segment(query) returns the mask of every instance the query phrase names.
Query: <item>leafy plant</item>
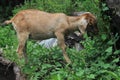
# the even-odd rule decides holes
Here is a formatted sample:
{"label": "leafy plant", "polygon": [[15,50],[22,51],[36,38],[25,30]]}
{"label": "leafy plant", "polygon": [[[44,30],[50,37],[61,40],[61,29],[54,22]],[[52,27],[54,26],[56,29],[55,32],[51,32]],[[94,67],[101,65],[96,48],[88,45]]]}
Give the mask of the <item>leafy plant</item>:
{"label": "leafy plant", "polygon": [[108,21],[104,21],[101,17],[101,10],[99,7],[99,0],[78,0],[73,4],[72,5],[72,0],[63,0],[65,1],[57,0],[52,0],[54,1],[46,0],[33,0],[29,1],[25,1],[24,5],[15,8],[13,11],[14,14],[19,11],[23,9],[33,8],[42,10],[50,12],[63,12],[67,14],[69,14],[72,12],[71,9],[74,11],[89,11],[96,15],[98,20],[99,34],[100,35],[94,36],[92,40],[86,33],[84,36],[85,40],[81,42],[84,47],[84,49],[80,51],[76,51],[76,49],[72,48],[67,48],[67,52],[69,56],[72,61],[71,65],[66,64],[63,57],[62,53],[58,46],[50,49],[47,49],[39,45],[35,42],[31,40],[30,39],[27,43],[27,49],[28,61],[29,61],[27,65],[24,63],[24,59],[19,59],[16,54],[17,42],[18,44],[16,34],[14,30],[12,30],[11,25],[6,26],[4,27],[0,27],[0,46],[4,51],[4,56],[12,61],[14,61],[20,66],[23,73],[27,75],[27,79],[30,80],[120,80],[120,68],[117,64],[119,61],[119,57],[116,56],[120,54],[120,50],[114,50],[113,47],[114,43],[116,42],[119,37],[118,35],[114,36],[110,35],[109,23]]}
{"label": "leafy plant", "polygon": [[54,12],[61,12],[68,13],[69,15],[70,9],[67,9],[70,7],[71,9],[71,0],[56,0],[58,1],[54,0],[30,0],[32,1],[27,0],[23,3],[25,4],[20,6],[15,7],[15,10],[14,8],[13,12],[15,15],[18,11],[26,9],[36,9],[49,12],[53,13]]}

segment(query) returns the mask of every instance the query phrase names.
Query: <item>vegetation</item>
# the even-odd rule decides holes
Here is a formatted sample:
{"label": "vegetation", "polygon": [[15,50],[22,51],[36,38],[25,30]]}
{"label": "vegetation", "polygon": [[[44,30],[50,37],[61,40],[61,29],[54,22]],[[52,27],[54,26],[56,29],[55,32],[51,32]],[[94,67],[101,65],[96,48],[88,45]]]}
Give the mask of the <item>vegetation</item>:
{"label": "vegetation", "polygon": [[24,63],[24,59],[20,60],[17,56],[16,50],[17,46],[17,39],[16,34],[11,25],[0,27],[0,46],[3,50],[4,52],[4,56],[12,61],[16,62],[21,68],[23,73],[27,75],[28,80],[120,80],[120,66],[116,65],[119,61],[118,55],[120,54],[120,50],[113,49],[113,47],[115,43],[119,36],[114,36],[110,33],[109,24],[109,19],[111,19],[107,16],[104,17],[106,17],[106,21],[103,20],[102,16],[101,11],[108,10],[107,5],[106,7],[103,3],[102,9],[99,8],[99,0],[77,0],[74,2],[71,0],[34,0],[28,1],[26,0],[24,4],[25,5],[18,6],[14,8],[13,13],[14,14],[21,10],[31,8],[37,9],[49,12],[63,12],[69,15],[71,12],[76,11],[89,11],[96,15],[98,20],[99,34],[92,39],[85,34],[84,37],[85,37],[85,41],[80,42],[84,45],[84,49],[80,51],[77,51],[73,48],[68,48],[67,51],[68,54],[73,63],[70,65],[66,64],[63,58],[62,53],[58,46],[51,49],[47,49],[37,44],[33,41],[28,41],[27,49],[27,53],[29,61],[27,65]]}

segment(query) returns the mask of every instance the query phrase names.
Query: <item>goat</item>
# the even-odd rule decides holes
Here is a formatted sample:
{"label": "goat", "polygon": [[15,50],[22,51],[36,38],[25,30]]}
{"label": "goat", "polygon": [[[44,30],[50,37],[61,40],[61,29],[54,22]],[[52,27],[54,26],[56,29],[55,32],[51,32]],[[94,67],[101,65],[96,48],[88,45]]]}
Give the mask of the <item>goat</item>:
{"label": "goat", "polygon": [[[26,10],[23,10],[17,13],[14,17],[9,20],[7,20],[3,23],[6,24],[12,23],[13,26],[16,31],[19,43],[18,45],[17,52],[19,56],[20,57],[24,56],[26,60],[27,57],[25,56],[26,54],[26,42],[28,38],[36,40],[41,40],[49,38],[53,38],[56,37],[58,41],[58,44],[59,46],[62,50],[63,55],[67,63],[71,63],[71,61],[68,56],[66,52],[66,46],[64,40],[64,36],[70,33],[76,31],[74,30],[79,30],[81,34],[81,37],[86,31],[87,25],[92,25],[96,24],[96,17],[92,14],[89,12],[87,12],[79,16],[68,16],[63,13],[50,13],[38,10],[30,9]],[[96,28],[95,26],[91,28],[96,32],[98,32],[97,26]]]}

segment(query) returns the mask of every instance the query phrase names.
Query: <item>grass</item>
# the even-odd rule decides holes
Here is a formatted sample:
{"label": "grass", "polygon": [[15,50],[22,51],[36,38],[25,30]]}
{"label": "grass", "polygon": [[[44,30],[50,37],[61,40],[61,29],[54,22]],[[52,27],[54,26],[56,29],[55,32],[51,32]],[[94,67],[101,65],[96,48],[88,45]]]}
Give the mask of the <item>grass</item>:
{"label": "grass", "polygon": [[[112,46],[110,42],[111,41],[104,42],[107,38],[106,39],[102,37],[96,37],[100,39],[97,39],[91,40],[89,37],[85,36],[86,38],[86,40],[82,42],[85,48],[81,51],[76,51],[75,49],[69,48],[68,47],[67,52],[71,59],[73,63],[70,65],[66,64],[61,51],[59,47],[55,47],[51,49],[47,49],[35,43],[37,42],[31,41],[29,40],[27,43],[27,53],[29,61],[27,65],[25,64],[24,59],[19,59],[16,52],[17,45],[18,43],[15,31],[12,29],[10,25],[8,26],[3,27],[5,28],[0,27],[0,46],[3,50],[4,52],[3,56],[12,61],[16,63],[20,66],[22,73],[26,74],[28,80],[70,80],[102,80],[112,80],[110,79],[120,80],[120,75],[119,70],[120,72],[120,67],[117,65],[115,64],[120,60],[111,54],[113,53],[112,49]],[[120,51],[116,51],[117,54],[118,53]],[[102,41],[103,39],[103,42],[99,42]],[[109,60],[107,59],[112,58]],[[107,43],[108,42],[110,43]]]}

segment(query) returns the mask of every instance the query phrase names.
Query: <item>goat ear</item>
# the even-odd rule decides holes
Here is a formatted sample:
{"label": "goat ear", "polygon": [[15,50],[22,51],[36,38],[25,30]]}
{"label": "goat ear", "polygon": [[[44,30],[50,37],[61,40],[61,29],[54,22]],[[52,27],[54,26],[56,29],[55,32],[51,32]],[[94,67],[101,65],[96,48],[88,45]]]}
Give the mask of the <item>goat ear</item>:
{"label": "goat ear", "polygon": [[95,19],[94,19],[90,17],[88,18],[88,22],[90,25],[94,24]]}
{"label": "goat ear", "polygon": [[95,24],[94,23],[96,19],[95,20],[94,16],[90,15],[87,15],[86,17],[86,21],[87,20],[89,25]]}

